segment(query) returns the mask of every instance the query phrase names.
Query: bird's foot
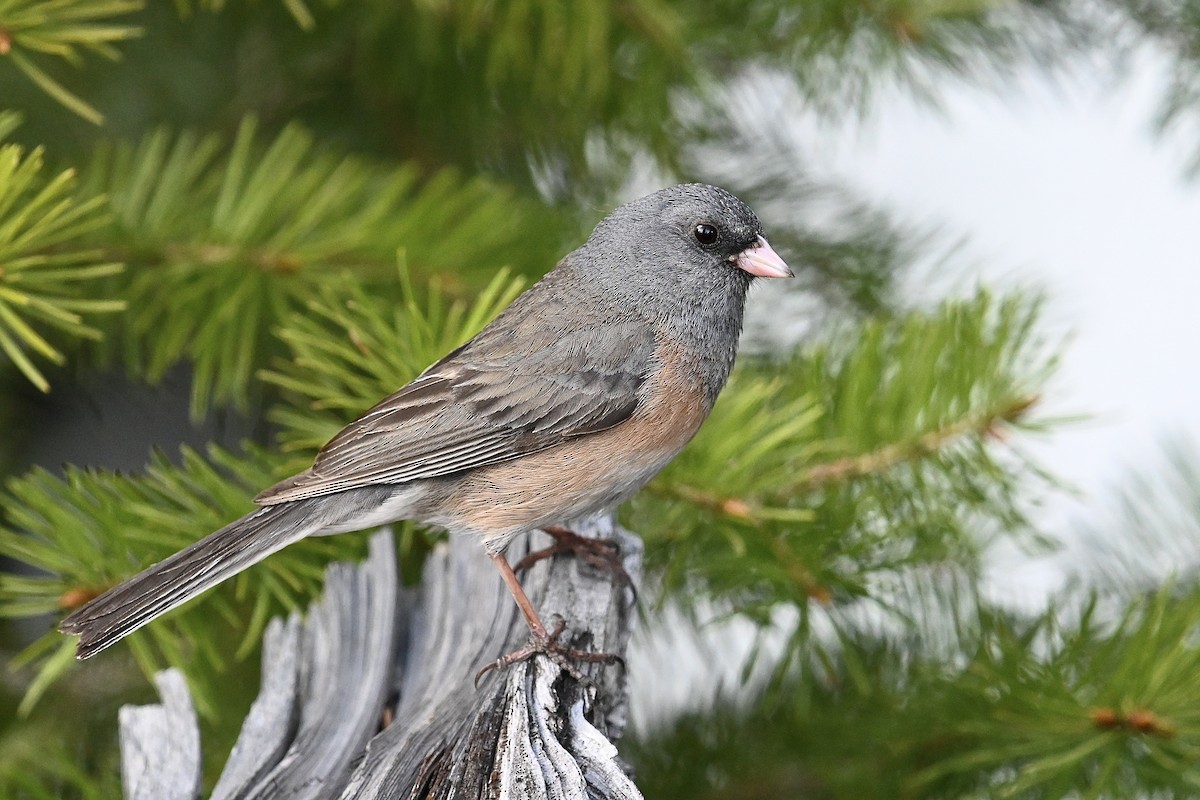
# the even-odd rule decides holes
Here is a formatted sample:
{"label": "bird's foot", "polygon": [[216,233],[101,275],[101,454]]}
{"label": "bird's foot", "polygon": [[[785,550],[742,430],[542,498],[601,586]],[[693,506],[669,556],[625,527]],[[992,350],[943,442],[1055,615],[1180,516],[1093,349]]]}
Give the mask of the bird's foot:
{"label": "bird's foot", "polygon": [[598,539],[581,536],[565,528],[556,525],[541,529],[555,540],[552,545],[529,553],[514,566],[514,571],[522,572],[539,561],[561,553],[571,553],[586,563],[600,570],[610,572],[614,577],[631,590],[636,603],[638,591],[620,558],[620,547],[615,541],[608,539]]}
{"label": "bird's foot", "polygon": [[476,688],[483,676],[490,671],[506,669],[514,664],[525,661],[536,655],[544,655],[582,685],[590,688],[595,686],[594,681],[579,669],[578,663],[624,664],[624,660],[619,656],[602,652],[591,652],[568,647],[558,641],[566,626],[565,620],[559,617],[550,631],[532,631],[529,643],[517,650],[503,656],[482,668],[476,675],[474,681]]}

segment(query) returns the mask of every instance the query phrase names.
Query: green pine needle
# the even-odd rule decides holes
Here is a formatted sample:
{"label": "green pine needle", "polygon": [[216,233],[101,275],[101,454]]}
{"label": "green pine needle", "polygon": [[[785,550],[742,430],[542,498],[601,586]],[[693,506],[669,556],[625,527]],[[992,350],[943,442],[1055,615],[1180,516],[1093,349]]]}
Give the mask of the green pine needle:
{"label": "green pine needle", "polygon": [[[251,496],[283,475],[283,459],[254,449],[239,457],[212,447],[207,458],[185,448],[180,467],[157,454],[144,475],[133,477],[70,468],[62,479],[38,469],[8,483],[4,499],[5,519],[0,531],[0,553],[45,572],[37,576],[0,575],[0,616],[22,617],[68,610],[252,509]],[[334,558],[357,558],[362,552],[362,536],[312,539],[287,550],[129,638],[129,646],[147,677],[168,664],[188,672],[201,709],[214,716],[220,707],[220,674],[231,658],[248,656],[260,639],[268,618],[294,607],[318,592],[324,565]],[[13,666],[34,663],[39,673],[29,688],[23,708],[29,708],[66,669],[60,661],[62,635],[50,630],[15,661]]]}
{"label": "green pine needle", "polygon": [[402,268],[393,292],[368,292],[363,285],[348,281],[325,287],[303,312],[293,315],[278,333],[291,351],[289,359],[279,361],[276,369],[262,372],[263,379],[283,389],[288,401],[271,412],[270,417],[281,426],[281,440],[286,449],[314,452],[345,424],[418,375],[424,369],[467,340],[511,302],[523,284],[502,269],[472,304],[452,299],[435,284],[422,293],[414,289],[407,271]]}
{"label": "green pine needle", "polygon": [[66,357],[47,337],[46,330],[55,330],[75,338],[98,339],[99,331],[85,323],[82,314],[109,313],[124,309],[122,302],[80,297],[82,283],[119,274],[124,266],[106,260],[100,252],[79,248],[78,240],[107,223],[103,197],[76,199],[75,174],[69,169],[47,180],[43,177],[43,155],[40,149],[27,154],[17,145],[0,145],[0,348],[29,381],[45,393],[51,386],[34,361],[34,356],[61,365]]}
{"label": "green pine needle", "polygon": [[1185,786],[1191,794],[1200,791],[1200,691],[1194,678],[1200,666],[1200,650],[1193,639],[1200,624],[1200,594],[1195,586],[1181,591],[1169,585],[1131,602],[1113,618],[1094,597],[1074,623],[1064,622],[1052,611],[1030,622],[987,619],[970,662],[946,688],[946,708],[955,710],[943,720],[943,736],[957,744],[954,752],[913,776],[913,787],[983,782],[999,797],[1061,797],[1087,785],[1087,797],[1127,797]]}
{"label": "green pine needle", "polygon": [[23,121],[22,115],[14,111],[5,110],[0,112],[0,145],[7,139],[9,135],[19,127]]}
{"label": "green pine needle", "polygon": [[21,72],[53,99],[91,123],[100,125],[104,119],[99,111],[68,89],[35,61],[33,54],[58,58],[75,67],[83,65],[82,51],[88,51],[113,60],[119,55],[112,44],[141,35],[140,27],[120,24],[114,20],[141,10],[141,0],[76,0],[66,3],[55,0],[0,0],[0,64],[5,57]]}
{"label": "green pine needle", "polygon": [[157,131],[135,146],[123,144],[102,148],[86,172],[89,187],[109,194],[116,224],[93,237],[97,245],[125,257],[131,267],[118,285],[130,311],[112,337],[123,361],[157,381],[180,359],[192,362],[194,376],[192,412],[200,418],[212,404],[246,406],[253,391],[252,376],[279,352],[269,332],[324,289],[352,277],[382,291],[389,292],[397,250],[406,252],[414,275],[450,274],[461,278],[460,291],[485,280],[510,262],[529,272],[549,268],[558,234],[542,204],[515,196],[511,190],[483,179],[465,180],[449,169],[423,179],[415,165],[383,165],[316,147],[312,134],[293,124],[265,142],[254,120],[247,120],[229,145],[217,137]]}
{"label": "green pine needle", "polygon": [[698,437],[631,506],[627,524],[647,535],[648,560],[664,572],[664,590],[688,602],[705,596],[764,621],[781,605],[793,606],[801,615],[795,648],[808,639],[807,613],[874,594],[877,581],[918,564],[953,562],[975,570],[984,544],[1002,532],[1028,545],[1038,543],[1019,501],[1044,480],[1017,452],[991,444],[1011,428],[1029,425],[1027,415],[1055,360],[1033,332],[1038,301],[1018,295],[997,299],[983,293],[964,301],[950,301],[935,310],[866,324],[856,334],[839,330],[827,344],[804,349],[787,361],[745,360]]}

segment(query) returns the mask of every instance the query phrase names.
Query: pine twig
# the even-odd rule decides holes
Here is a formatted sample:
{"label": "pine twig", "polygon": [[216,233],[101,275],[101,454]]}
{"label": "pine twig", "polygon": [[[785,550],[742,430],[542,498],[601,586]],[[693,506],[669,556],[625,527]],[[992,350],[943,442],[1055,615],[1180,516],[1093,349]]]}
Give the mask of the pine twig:
{"label": "pine twig", "polygon": [[971,435],[999,437],[999,426],[1003,423],[1015,423],[1040,399],[1035,394],[1019,398],[997,409],[988,409],[976,415],[968,416],[939,429],[927,432],[913,441],[890,444],[870,452],[846,457],[810,467],[800,474],[796,482],[798,488],[818,488],[883,472],[902,463],[915,461],[937,452],[960,439]]}
{"label": "pine twig", "polygon": [[[1000,424],[1017,422],[1039,401],[1037,395],[1029,395],[1008,403],[997,409],[990,409],[957,420],[941,428],[923,434],[912,441],[890,444],[875,450],[812,466],[801,472],[793,484],[797,491],[816,489],[883,472],[902,463],[915,461],[933,454],[970,435],[1001,437]],[[677,499],[692,504],[712,513],[756,525],[762,524],[779,516],[744,497],[726,496],[694,485],[653,483],[646,490],[658,496]]]}

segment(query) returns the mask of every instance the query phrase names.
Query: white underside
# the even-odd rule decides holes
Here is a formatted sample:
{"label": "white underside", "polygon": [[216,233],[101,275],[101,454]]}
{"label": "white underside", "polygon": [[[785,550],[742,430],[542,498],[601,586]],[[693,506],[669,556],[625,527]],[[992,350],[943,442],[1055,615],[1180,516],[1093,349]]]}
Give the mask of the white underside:
{"label": "white underside", "polygon": [[362,530],[407,519],[413,519],[412,508],[415,502],[423,492],[419,487],[409,485],[396,488],[395,492],[382,503],[371,508],[338,524],[325,527],[312,535],[324,536]]}

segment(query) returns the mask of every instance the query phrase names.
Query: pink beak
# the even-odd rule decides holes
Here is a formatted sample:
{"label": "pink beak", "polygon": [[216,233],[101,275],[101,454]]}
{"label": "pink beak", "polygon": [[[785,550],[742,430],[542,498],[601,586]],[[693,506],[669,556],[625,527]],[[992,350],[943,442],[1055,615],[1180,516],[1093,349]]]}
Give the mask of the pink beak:
{"label": "pink beak", "polygon": [[746,249],[730,259],[741,269],[753,276],[768,278],[778,278],[793,277],[793,272],[783,260],[773,249],[763,236],[758,236],[755,245]]}

